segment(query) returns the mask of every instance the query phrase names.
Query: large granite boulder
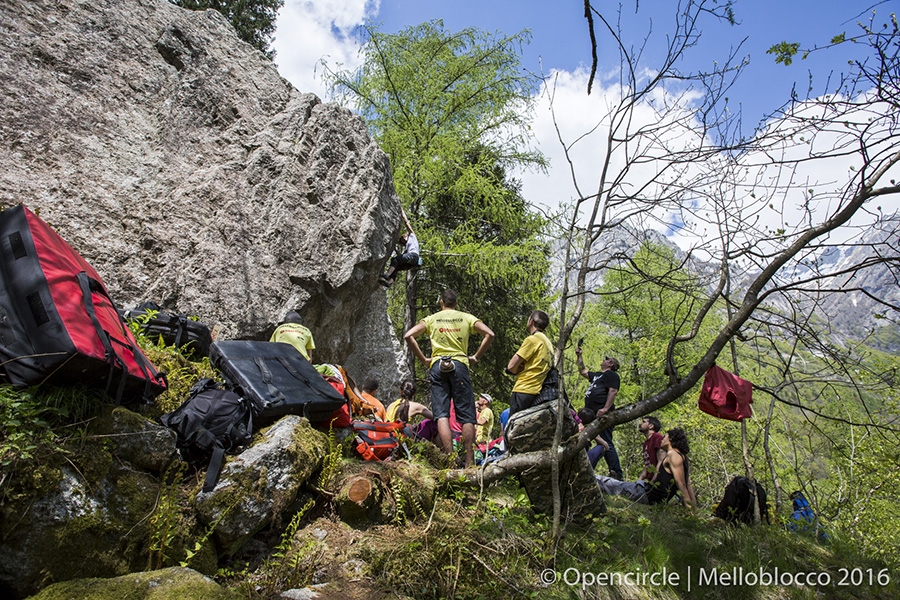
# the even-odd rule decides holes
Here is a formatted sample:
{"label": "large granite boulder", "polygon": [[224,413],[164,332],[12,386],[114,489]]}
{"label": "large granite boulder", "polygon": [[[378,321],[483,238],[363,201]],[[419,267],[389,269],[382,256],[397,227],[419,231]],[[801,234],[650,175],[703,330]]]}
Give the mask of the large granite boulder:
{"label": "large granite boulder", "polygon": [[31,0],[0,3],[0,174],[0,207],[22,202],[39,212],[98,270],[118,303],[126,308],[146,299],[220,325],[222,338],[266,339],[287,309],[298,308],[315,335],[318,360],[343,364],[358,377],[379,376],[386,390],[399,383],[399,342],[393,337],[378,277],[401,222],[400,204],[393,187],[388,161],[360,119],[345,109],[294,89],[262,54],[240,40],[218,11],[191,12],[163,0]]}

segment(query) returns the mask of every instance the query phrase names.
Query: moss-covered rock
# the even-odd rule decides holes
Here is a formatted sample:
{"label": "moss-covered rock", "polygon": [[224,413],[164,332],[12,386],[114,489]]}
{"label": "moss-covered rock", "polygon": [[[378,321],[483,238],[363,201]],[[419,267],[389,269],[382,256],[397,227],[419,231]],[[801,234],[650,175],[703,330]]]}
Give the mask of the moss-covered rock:
{"label": "moss-covered rock", "polygon": [[107,579],[96,578],[72,580],[51,585],[29,599],[32,600],[70,600],[74,598],[81,600],[191,600],[239,600],[243,595],[223,587],[201,574],[191,569],[173,567],[156,571],[131,573],[123,576]]}
{"label": "moss-covered rock", "polygon": [[146,418],[122,407],[116,407],[111,414],[111,440],[116,446],[114,450],[115,455],[136,467],[150,472],[161,473],[177,456],[175,443],[176,437],[173,431]]}
{"label": "moss-covered rock", "polygon": [[214,490],[196,495],[196,506],[199,518],[204,524],[215,527],[215,538],[224,553],[231,554],[256,533],[277,519],[296,502],[301,485],[320,468],[328,446],[326,435],[312,428],[306,418],[288,415],[263,432],[249,448],[240,454],[228,459]]}
{"label": "moss-covered rock", "polygon": [[[150,532],[150,521],[160,489],[158,477],[128,462],[125,456],[115,454],[120,447],[115,432],[128,435],[123,420],[141,428],[146,420],[123,409],[110,409],[92,423],[86,435],[72,439],[68,445],[31,473],[16,473],[17,477],[34,479],[37,484],[31,493],[8,497],[0,510],[0,528],[4,549],[0,554],[0,586],[7,586],[16,597],[26,595],[49,583],[87,576],[107,577],[120,575],[147,567]],[[114,413],[120,414],[119,425],[115,425]]]}

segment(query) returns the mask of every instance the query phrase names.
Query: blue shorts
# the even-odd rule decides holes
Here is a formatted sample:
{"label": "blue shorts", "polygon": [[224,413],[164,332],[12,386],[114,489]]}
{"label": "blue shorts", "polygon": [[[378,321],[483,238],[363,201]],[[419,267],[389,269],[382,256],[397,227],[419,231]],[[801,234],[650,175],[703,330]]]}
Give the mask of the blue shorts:
{"label": "blue shorts", "polygon": [[440,361],[435,361],[430,370],[431,396],[432,410],[435,420],[442,418],[449,418],[450,412],[450,400],[453,399],[457,420],[462,424],[475,424],[477,420],[472,386],[470,381],[468,367],[463,363],[454,359],[455,371],[447,373],[440,372]]}

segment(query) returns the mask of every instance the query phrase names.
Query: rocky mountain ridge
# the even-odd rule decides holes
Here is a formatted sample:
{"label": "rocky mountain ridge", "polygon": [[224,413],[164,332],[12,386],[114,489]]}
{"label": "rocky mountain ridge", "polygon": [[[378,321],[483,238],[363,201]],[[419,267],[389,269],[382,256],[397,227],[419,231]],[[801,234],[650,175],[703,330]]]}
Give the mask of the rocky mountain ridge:
{"label": "rocky mountain ridge", "polygon": [[[896,307],[900,306],[900,272],[893,263],[887,262],[854,270],[858,266],[874,260],[885,246],[898,246],[898,232],[873,229],[862,234],[856,243],[830,247],[818,254],[815,261],[799,264],[793,274],[794,278],[808,278],[817,273],[846,273],[836,278],[827,280],[826,286],[832,293],[823,294],[819,303],[814,303],[805,294],[795,294],[793,302],[811,313],[822,322],[828,324],[828,334],[837,340],[864,340],[873,347],[886,352],[900,352],[900,326]],[[626,256],[632,256],[637,248],[646,243],[656,244],[673,250],[676,260],[682,261],[711,292],[719,282],[719,266],[687,255],[685,251],[661,233],[655,230],[633,231],[623,227],[608,231],[599,246],[603,247],[592,257],[591,264],[601,265],[610,260],[617,262]],[[561,291],[564,272],[564,240],[553,244],[553,269],[551,275],[556,291]],[[735,270],[732,280],[737,290],[744,288],[756,272],[740,272]],[[603,271],[599,270],[588,274],[587,285],[589,289],[599,287],[603,280]],[[776,296],[773,301],[775,307],[785,311],[790,310],[784,299]],[[570,265],[569,278],[575,278]]]}

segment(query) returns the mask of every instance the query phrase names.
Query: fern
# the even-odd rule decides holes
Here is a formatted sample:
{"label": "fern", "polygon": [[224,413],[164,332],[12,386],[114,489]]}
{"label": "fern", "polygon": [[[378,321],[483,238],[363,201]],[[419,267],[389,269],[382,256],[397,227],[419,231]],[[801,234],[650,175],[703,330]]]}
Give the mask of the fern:
{"label": "fern", "polygon": [[342,445],[337,442],[334,429],[329,427],[328,440],[328,449],[323,460],[322,468],[319,475],[317,483],[317,487],[324,490],[329,489],[340,470],[343,451]]}
{"label": "fern", "polygon": [[406,508],[406,502],[403,485],[399,478],[393,477],[390,482],[390,489],[393,495],[396,509],[393,521],[394,525],[403,525],[406,521],[406,516],[405,512]]}
{"label": "fern", "polygon": [[185,464],[181,461],[174,461],[164,473],[157,502],[149,521],[149,545],[148,570],[154,570],[163,567],[169,558],[168,553],[170,545],[176,534],[180,508],[178,501],[179,487],[178,483],[185,471]]}
{"label": "fern", "polygon": [[178,564],[182,567],[189,567],[192,559],[201,549],[214,532],[216,528],[225,516],[233,509],[237,506],[241,499],[239,496],[235,501],[220,514],[207,528],[203,534],[195,542],[192,548],[186,549],[186,555],[184,560]]}

